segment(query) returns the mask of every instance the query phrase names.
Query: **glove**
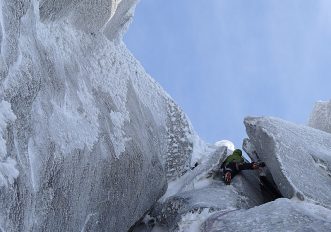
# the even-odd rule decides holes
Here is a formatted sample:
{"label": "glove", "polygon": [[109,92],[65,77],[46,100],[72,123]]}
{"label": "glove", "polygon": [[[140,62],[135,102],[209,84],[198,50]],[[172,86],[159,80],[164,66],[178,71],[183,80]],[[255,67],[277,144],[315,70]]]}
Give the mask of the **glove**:
{"label": "glove", "polygon": [[252,165],[252,169],[258,169],[259,168],[259,164],[257,162],[253,162]]}
{"label": "glove", "polygon": [[226,172],[224,178],[226,184],[230,184],[231,180],[231,172]]}
{"label": "glove", "polygon": [[252,166],[253,169],[257,169],[261,167],[265,167],[266,166],[264,162],[254,162],[253,161]]}

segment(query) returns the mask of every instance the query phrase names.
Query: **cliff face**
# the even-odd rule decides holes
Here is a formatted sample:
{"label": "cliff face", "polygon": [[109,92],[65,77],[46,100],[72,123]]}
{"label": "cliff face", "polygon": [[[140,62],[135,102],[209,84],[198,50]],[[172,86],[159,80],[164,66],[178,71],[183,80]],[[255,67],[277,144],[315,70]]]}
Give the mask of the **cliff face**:
{"label": "cliff face", "polygon": [[[16,0],[12,1],[0,0],[0,175],[0,228],[5,231],[127,231],[162,195],[166,189],[167,179],[179,176],[188,169],[193,146],[192,141],[193,132],[185,115],[166,93],[149,77],[139,63],[126,48],[121,40],[121,36],[132,16],[133,9],[136,2],[132,0],[108,0],[98,1],[76,0]],[[186,159],[177,163],[175,158],[183,155]],[[178,145],[182,149],[174,149]]]}

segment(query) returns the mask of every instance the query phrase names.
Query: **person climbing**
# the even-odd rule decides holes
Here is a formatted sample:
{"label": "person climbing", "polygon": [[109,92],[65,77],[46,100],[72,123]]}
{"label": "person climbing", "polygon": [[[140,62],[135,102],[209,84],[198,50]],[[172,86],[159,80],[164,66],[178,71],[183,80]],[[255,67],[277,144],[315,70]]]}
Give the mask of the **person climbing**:
{"label": "person climbing", "polygon": [[232,178],[242,170],[255,170],[265,166],[265,163],[263,162],[260,163],[256,162],[247,163],[242,156],[242,151],[239,149],[235,149],[232,154],[226,158],[226,160],[222,163],[221,168],[223,169],[224,181],[228,186],[231,182]]}

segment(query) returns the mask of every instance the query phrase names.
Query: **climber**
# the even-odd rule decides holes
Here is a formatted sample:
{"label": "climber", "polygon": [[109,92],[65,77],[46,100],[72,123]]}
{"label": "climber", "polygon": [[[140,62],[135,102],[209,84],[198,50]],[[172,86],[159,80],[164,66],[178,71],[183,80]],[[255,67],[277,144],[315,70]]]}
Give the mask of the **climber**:
{"label": "climber", "polygon": [[242,170],[255,170],[265,166],[264,162],[259,163],[257,162],[247,163],[242,156],[242,152],[240,149],[236,149],[232,154],[233,155],[228,156],[221,166],[223,170],[224,180],[226,184],[230,184],[233,177],[237,174]]}

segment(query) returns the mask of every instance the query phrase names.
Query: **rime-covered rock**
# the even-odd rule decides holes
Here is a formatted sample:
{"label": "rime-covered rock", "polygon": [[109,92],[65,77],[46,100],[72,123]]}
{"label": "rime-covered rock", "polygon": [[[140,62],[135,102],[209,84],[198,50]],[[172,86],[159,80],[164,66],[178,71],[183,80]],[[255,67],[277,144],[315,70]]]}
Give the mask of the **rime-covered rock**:
{"label": "rime-covered rock", "polygon": [[331,101],[328,102],[320,101],[316,103],[310,117],[308,125],[314,128],[325,131],[326,132],[331,133]]}
{"label": "rime-covered rock", "polygon": [[276,232],[281,231],[318,231],[325,232],[330,231],[331,225],[331,211],[323,207],[308,203],[301,203],[285,199],[278,199],[278,200],[247,210],[240,210],[224,213],[225,212],[216,213],[209,217],[200,227],[200,231],[205,232],[209,232],[232,231],[236,232],[245,231],[252,231],[257,232],[272,231]]}
{"label": "rime-covered rock", "polygon": [[200,211],[204,209],[208,209],[211,211],[220,211],[231,210],[236,209],[237,205],[240,204],[239,198],[237,193],[234,188],[229,188],[221,187],[216,184],[214,186],[210,186],[203,188],[180,193],[167,199],[163,204],[156,205],[156,206],[153,210],[152,216],[156,218],[158,224],[167,227],[169,231],[175,231],[177,228],[182,216],[190,212],[195,212]]}
{"label": "rime-covered rock", "polygon": [[257,151],[258,156],[266,163],[279,190],[284,197],[291,198],[295,197],[301,200],[308,200],[316,203],[331,209],[331,134],[305,126],[297,125],[277,118],[261,117],[254,118],[248,117],[245,122],[247,133],[250,139]]}
{"label": "rime-covered rock", "polygon": [[[0,153],[0,230],[9,231],[126,231],[150,209],[166,190],[167,182],[165,168],[165,163],[176,170],[176,175],[181,175],[187,168],[193,148],[191,135],[194,134],[184,114],[156,82],[149,77],[139,63],[127,49],[121,40],[121,36],[131,18],[136,1],[130,0],[114,1],[56,0],[0,0]],[[185,160],[175,163],[171,156],[177,157],[179,153],[185,155]],[[188,144],[183,151],[171,150],[177,145]],[[181,130],[174,129],[175,124]],[[172,108],[168,110],[170,101]]]}

